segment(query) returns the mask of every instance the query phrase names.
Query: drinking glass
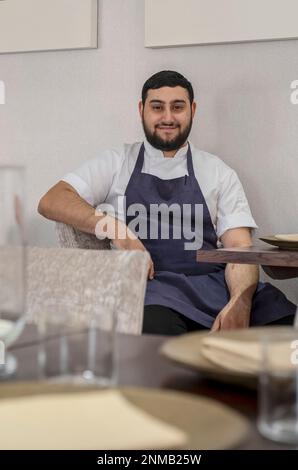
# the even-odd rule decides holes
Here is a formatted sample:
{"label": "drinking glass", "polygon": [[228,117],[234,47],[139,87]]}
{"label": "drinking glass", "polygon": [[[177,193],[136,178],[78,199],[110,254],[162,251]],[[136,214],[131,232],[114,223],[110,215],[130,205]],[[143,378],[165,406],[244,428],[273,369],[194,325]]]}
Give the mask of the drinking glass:
{"label": "drinking glass", "polygon": [[69,305],[55,299],[52,304],[45,305],[38,319],[38,327],[40,339],[40,345],[38,353],[39,375],[42,380],[49,380],[53,382],[83,385],[93,385],[108,387],[115,385],[117,380],[116,347],[116,328],[117,318],[114,299],[112,298],[104,299],[98,305],[78,304]]}
{"label": "drinking glass", "polygon": [[6,351],[8,347],[14,343],[20,334],[24,326],[25,320],[25,259],[26,255],[25,251],[24,230],[24,196],[25,176],[23,167],[4,166],[0,166],[0,341],[1,345],[0,349],[3,353],[0,359],[0,378],[4,378],[9,376],[14,373],[17,367],[17,363],[15,357]]}
{"label": "drinking glass", "polygon": [[274,331],[266,334],[262,339],[262,368],[259,379],[259,403],[258,426],[260,432],[266,437],[272,440],[288,444],[294,444],[298,445],[298,328],[277,327]]}

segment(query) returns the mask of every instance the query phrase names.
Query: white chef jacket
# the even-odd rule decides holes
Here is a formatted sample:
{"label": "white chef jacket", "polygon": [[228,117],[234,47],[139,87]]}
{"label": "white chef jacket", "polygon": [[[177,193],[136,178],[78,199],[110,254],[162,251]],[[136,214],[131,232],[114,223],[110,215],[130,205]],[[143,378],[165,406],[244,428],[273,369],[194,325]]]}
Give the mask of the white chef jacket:
{"label": "white chef jacket", "polygon": [[[209,210],[214,229],[219,239],[226,230],[239,227],[258,228],[253,218],[241,183],[236,173],[218,157],[204,151],[197,149],[189,142],[192,153],[194,172]],[[121,148],[103,151],[95,158],[86,162],[76,170],[64,176],[62,180],[72,186],[82,198],[94,207],[100,207],[104,203],[104,210],[107,204],[113,207],[115,216],[121,220],[125,220],[123,202],[126,188],[136,163],[141,144],[141,142],[130,144],[124,144]],[[162,179],[172,179],[188,175],[187,164],[187,145],[179,149],[173,158],[164,157],[163,152],[153,147],[149,142],[145,140],[144,164],[142,172],[157,176]]]}

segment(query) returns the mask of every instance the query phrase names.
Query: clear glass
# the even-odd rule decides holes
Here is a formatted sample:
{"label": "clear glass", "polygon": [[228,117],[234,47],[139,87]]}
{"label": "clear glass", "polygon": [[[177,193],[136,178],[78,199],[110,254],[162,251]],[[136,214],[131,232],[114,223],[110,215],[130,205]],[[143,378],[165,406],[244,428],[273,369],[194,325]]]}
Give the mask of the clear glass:
{"label": "clear glass", "polygon": [[0,166],[0,339],[4,356],[0,362],[0,378],[9,376],[15,372],[17,366],[16,360],[11,354],[7,352],[7,348],[18,338],[24,326],[25,320],[25,290],[26,285],[25,260],[26,254],[25,250],[24,229],[24,200],[25,196],[24,191],[25,181],[24,168],[18,167]]}
{"label": "clear glass", "polygon": [[259,379],[259,401],[258,428],[261,434],[270,439],[278,442],[295,445],[298,445],[298,329],[294,328],[277,327],[275,332],[267,333],[262,340],[262,368]]}
{"label": "clear glass", "polygon": [[50,305],[45,306],[39,320],[39,333],[41,338],[39,352],[40,378],[62,383],[67,383],[83,385],[96,385],[104,387],[114,386],[117,381],[116,352],[116,319],[115,302],[112,298],[102,300],[102,304],[96,307],[89,305],[68,305],[55,301]]}

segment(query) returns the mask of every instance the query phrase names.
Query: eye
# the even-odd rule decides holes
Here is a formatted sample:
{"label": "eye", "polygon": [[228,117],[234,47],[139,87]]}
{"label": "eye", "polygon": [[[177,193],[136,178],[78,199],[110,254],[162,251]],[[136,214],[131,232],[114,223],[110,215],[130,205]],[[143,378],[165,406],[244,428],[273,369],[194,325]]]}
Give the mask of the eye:
{"label": "eye", "polygon": [[182,104],[175,104],[173,108],[175,111],[182,111],[184,109],[184,105]]}
{"label": "eye", "polygon": [[152,109],[155,111],[160,111],[162,108],[162,106],[158,104],[154,104],[156,105],[152,105]]}

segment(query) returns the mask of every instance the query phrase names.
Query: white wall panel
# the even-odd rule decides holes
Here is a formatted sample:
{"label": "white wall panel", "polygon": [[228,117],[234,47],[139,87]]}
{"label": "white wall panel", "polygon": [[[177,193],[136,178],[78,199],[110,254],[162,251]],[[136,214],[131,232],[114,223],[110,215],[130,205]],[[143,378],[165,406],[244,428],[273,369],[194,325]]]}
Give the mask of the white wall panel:
{"label": "white wall panel", "polygon": [[145,46],[151,47],[219,43],[294,38],[298,38],[298,0],[146,0],[145,19]]}
{"label": "white wall panel", "polygon": [[86,48],[97,48],[97,0],[0,0],[0,53],[18,52],[44,50],[48,50]]}

